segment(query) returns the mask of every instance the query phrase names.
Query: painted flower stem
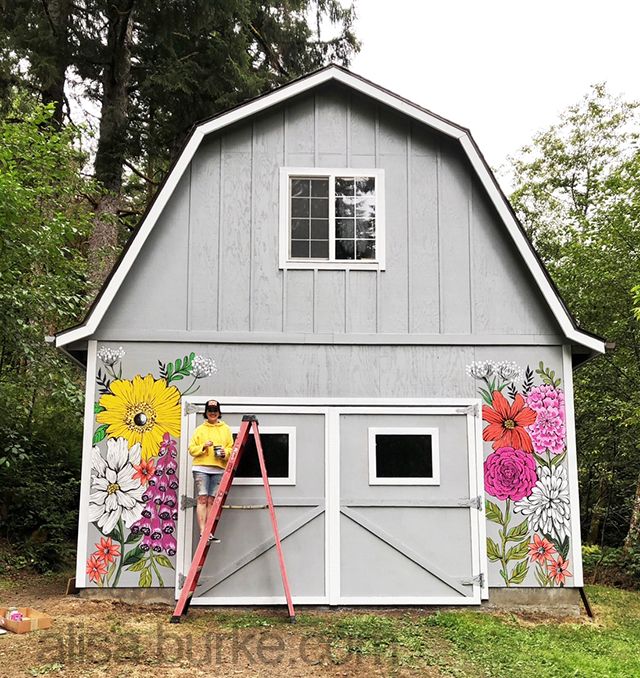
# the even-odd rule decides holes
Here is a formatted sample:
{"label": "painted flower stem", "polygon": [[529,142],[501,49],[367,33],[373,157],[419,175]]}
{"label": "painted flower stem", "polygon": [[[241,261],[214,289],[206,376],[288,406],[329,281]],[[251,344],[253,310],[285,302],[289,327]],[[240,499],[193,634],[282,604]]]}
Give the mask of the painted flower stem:
{"label": "painted flower stem", "polygon": [[195,384],[197,380],[197,377],[194,377],[192,382],[187,389],[183,392],[182,391],[182,396],[190,395],[191,394],[196,392],[199,388],[199,387],[193,390],[194,391],[191,390]]}
{"label": "painted flower stem", "polygon": [[506,586],[509,587],[508,562],[506,558],[507,547],[506,549],[507,541],[507,530],[510,519],[510,499],[505,499],[505,510],[502,529],[499,532],[501,540],[501,554],[500,561],[502,565],[502,573]]}
{"label": "painted flower stem", "polygon": [[164,583],[156,563],[153,555],[151,555],[150,558],[151,563],[156,574],[158,578],[159,584],[160,587],[164,587]]}
{"label": "painted flower stem", "polygon": [[118,584],[120,576],[125,555],[124,550],[124,527],[123,522],[121,517],[118,522],[118,532],[121,537],[122,541],[119,541],[120,545],[120,551],[121,555],[119,561],[118,567],[116,573],[115,578],[113,582],[112,587],[116,587]]}

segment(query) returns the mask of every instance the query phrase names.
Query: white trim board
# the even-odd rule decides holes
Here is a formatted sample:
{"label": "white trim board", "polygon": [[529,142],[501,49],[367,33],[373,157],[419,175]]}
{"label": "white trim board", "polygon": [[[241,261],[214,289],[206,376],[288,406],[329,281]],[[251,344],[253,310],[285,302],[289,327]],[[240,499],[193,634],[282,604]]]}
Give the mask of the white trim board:
{"label": "white trim board", "polygon": [[86,338],[94,334],[152,230],[186,170],[204,137],[328,82],[335,81],[363,94],[459,141],[485,190],[505,225],[522,258],[533,277],[567,339],[598,353],[605,353],[604,342],[576,328],[572,319],[557,294],[514,216],[506,199],[496,184],[495,179],[476,147],[468,131],[336,65],[332,65],[277,89],[201,124],[195,129],[118,265],[88,316],[81,325],[58,333],[55,338],[55,345],[61,347]]}

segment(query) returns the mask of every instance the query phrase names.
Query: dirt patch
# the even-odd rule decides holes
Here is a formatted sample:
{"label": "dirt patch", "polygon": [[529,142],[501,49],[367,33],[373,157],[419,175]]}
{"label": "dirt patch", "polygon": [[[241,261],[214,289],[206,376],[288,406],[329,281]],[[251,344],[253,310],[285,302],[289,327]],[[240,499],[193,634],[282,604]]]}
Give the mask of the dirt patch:
{"label": "dirt patch", "polygon": [[437,665],[405,666],[402,659],[358,650],[358,638],[347,642],[335,641],[327,633],[326,619],[334,623],[341,613],[325,612],[306,614],[298,624],[289,624],[285,610],[252,612],[195,609],[180,625],[169,625],[170,610],[165,606],[134,606],[110,600],[90,600],[65,595],[67,577],[17,577],[0,587],[0,603],[21,606],[31,606],[54,616],[53,629],[22,635],[8,634],[0,637],[0,677],[45,676],[75,678],[148,678],[149,674],[172,678],[183,676],[196,677],[223,674],[230,676],[256,676],[281,673],[293,678],[307,678],[311,676],[331,676],[349,678],[356,676],[443,676]]}

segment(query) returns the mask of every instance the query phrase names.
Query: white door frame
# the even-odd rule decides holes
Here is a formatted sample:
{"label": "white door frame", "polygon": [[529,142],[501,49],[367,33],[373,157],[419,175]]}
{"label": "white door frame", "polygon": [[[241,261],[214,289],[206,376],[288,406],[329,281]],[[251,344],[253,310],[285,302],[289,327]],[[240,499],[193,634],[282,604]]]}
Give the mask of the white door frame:
{"label": "white door frame", "polygon": [[[486,527],[484,515],[484,501],[481,401],[476,398],[326,398],[236,397],[217,395],[226,412],[237,414],[245,413],[302,414],[321,414],[325,416],[325,596],[293,596],[294,604],[362,605],[442,605],[479,604],[480,600],[488,598],[486,546]],[[480,497],[481,507],[475,520],[471,519],[472,539],[472,577],[485,574],[483,587],[473,584],[473,597],[433,597],[421,596],[393,598],[385,597],[356,597],[340,596],[340,418],[341,414],[445,414],[466,415],[468,450],[476,452],[468,455],[470,493]],[[176,563],[175,598],[180,597],[179,575],[188,573],[191,561],[188,555],[192,550],[192,531],[187,528],[187,511],[179,510],[177,530],[178,553]],[[286,602],[284,594],[280,596],[208,597],[193,598],[191,605],[251,605],[282,604]],[[179,496],[193,494],[193,480],[189,472],[188,435],[180,435],[180,453]],[[196,417],[195,413],[188,414],[189,406],[215,397],[204,394],[187,396],[182,399],[182,431],[188,432],[189,417]]]}

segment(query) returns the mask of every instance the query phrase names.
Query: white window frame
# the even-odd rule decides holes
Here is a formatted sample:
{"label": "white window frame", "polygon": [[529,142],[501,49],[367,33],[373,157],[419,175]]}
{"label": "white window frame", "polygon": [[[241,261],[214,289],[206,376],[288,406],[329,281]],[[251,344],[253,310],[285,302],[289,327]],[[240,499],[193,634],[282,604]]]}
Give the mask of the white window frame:
{"label": "white window frame", "polygon": [[[279,240],[279,268],[282,269],[385,270],[385,195],[384,170],[365,168],[335,168],[281,167],[280,172]],[[348,176],[375,177],[376,185],[375,202],[376,260],[335,260],[335,177]],[[290,177],[325,177],[329,179],[329,259],[293,259],[289,257],[290,205]]]}
{"label": "white window frame", "polygon": [[[439,440],[439,432],[437,428],[427,427],[368,427],[368,436],[369,476],[369,485],[389,485],[420,486],[424,485],[431,486],[440,485]],[[431,439],[432,469],[432,477],[377,477],[376,448],[376,438],[378,434],[393,435],[429,435]]]}
{"label": "white window frame", "polygon": [[[269,434],[286,434],[288,437],[288,470],[289,472],[287,477],[269,477],[269,484],[273,486],[295,486],[296,482],[296,427],[278,426],[260,426],[260,435]],[[258,485],[263,486],[263,481],[261,477],[253,478],[248,478],[240,477],[236,475],[233,481],[233,485],[247,485],[251,486]],[[230,426],[231,430],[233,434],[238,434],[241,426]]]}

